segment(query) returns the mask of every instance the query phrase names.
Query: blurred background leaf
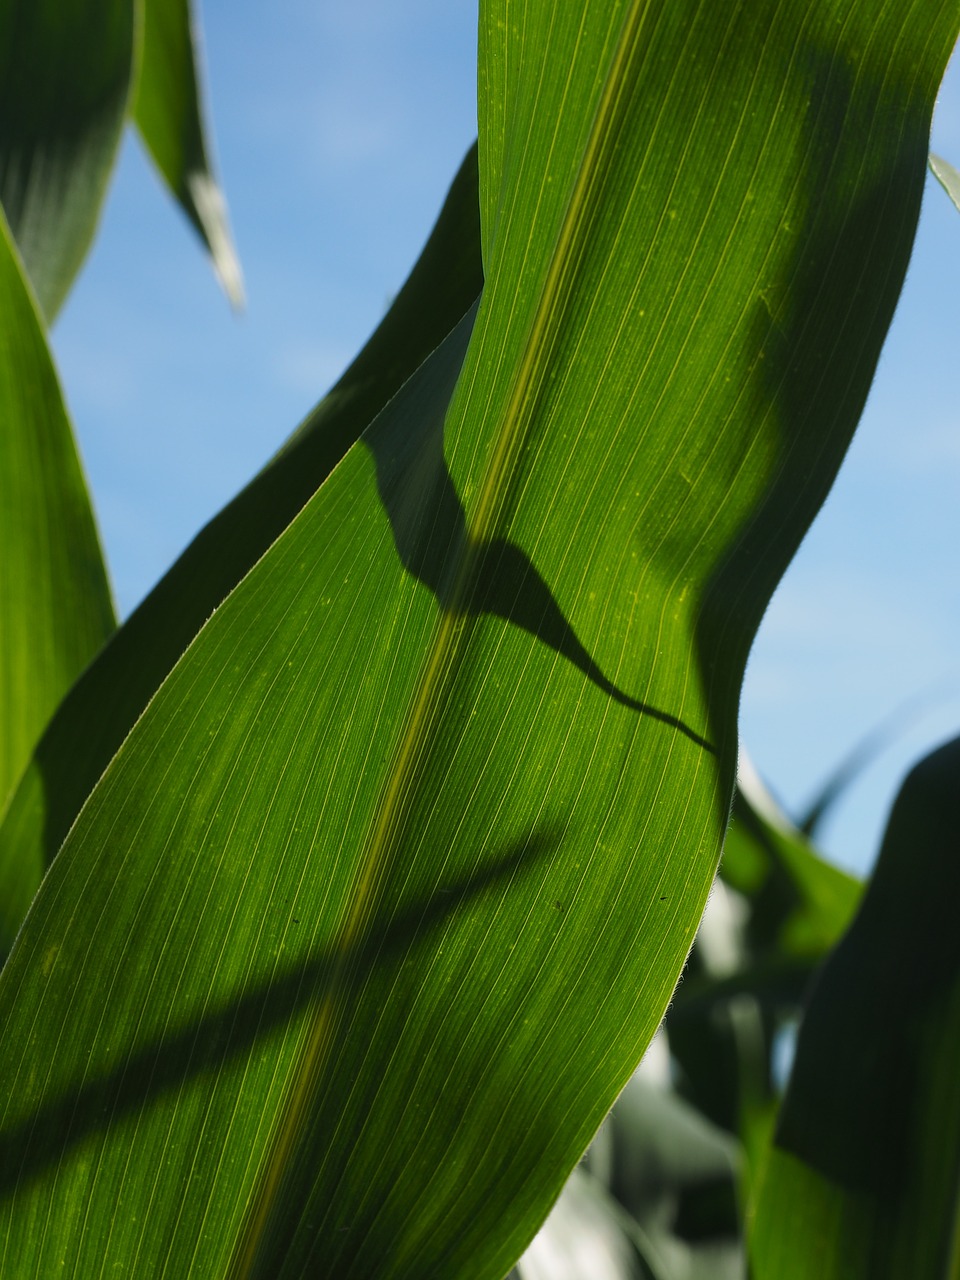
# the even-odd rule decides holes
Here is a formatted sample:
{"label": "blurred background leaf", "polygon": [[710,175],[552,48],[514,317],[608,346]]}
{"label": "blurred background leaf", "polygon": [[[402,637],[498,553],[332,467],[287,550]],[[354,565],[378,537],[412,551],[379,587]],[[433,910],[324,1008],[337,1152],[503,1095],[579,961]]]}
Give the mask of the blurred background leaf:
{"label": "blurred background leaf", "polygon": [[750,1242],[751,1261],[757,1280],[895,1279],[952,1280],[957,1271],[960,1170],[960,938],[956,925],[956,905],[960,889],[960,739],[955,739],[919,763],[907,778],[893,808],[877,866],[855,920],[819,976],[800,1031],[794,1065],[763,1180]]}
{"label": "blurred background leaf", "polygon": [[0,200],[47,323],[55,318],[92,242],[127,112],[134,55],[134,0],[0,0]]}

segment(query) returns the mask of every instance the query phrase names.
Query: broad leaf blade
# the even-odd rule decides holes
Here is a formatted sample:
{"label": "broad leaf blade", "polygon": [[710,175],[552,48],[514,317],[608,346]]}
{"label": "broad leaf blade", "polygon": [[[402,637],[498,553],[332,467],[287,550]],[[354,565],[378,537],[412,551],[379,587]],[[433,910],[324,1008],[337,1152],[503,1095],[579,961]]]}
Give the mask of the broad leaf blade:
{"label": "broad leaf blade", "polygon": [[406,385],[197,636],[107,769],[53,864],[0,981],[8,1183],[7,1248],[29,1275],[104,1266],[129,1271],[147,1256],[170,1275],[500,1276],[521,1253],[660,1022],[715,872],[735,778],[737,695],[750,642],[773,585],[830,483],[864,400],[901,283],[916,221],[932,101],[958,22],[952,7],[791,4],[782,7],[589,3],[574,10],[532,1],[483,9],[481,81],[503,97],[481,96],[481,205],[486,283],[481,304]]}
{"label": "broad leaf blade", "polygon": [[275,458],[202,532],[132,615],[66,697],[34,753],[0,825],[0,954],[6,954],[44,873],[87,796],[150,699],[209,616],[282,531],[383,406],[461,318],[482,289],[475,147],[467,154],[421,257],[366,347]]}
{"label": "broad leaf blade", "polygon": [[236,308],[243,304],[243,280],[228,224],[226,203],[213,172],[199,92],[200,73],[197,38],[190,0],[144,0],[141,63],[133,114],[145,144],[166,183],[207,246],[218,278],[229,300]]}
{"label": "broad leaf blade", "polygon": [[[5,222],[0,214],[0,549],[0,809],[4,805],[46,723],[65,691],[108,636],[115,622],[97,534],[71,430],[41,322]],[[21,863],[14,863],[4,892],[28,903],[38,884]]]}
{"label": "broad leaf blade", "polygon": [[0,15],[0,199],[47,322],[55,317],[92,241],[125,118],[133,63],[134,0],[1,0]]}
{"label": "broad leaf blade", "polygon": [[951,1280],[956,1273],[957,1224],[960,1207],[960,959],[955,909],[960,883],[956,836],[960,822],[960,742],[959,738],[926,758],[907,778],[894,807],[875,872],[857,918],[821,973],[801,1029],[794,1068],[762,1185],[751,1245],[754,1273],[759,1279],[885,1280],[908,1276],[921,1280]]}

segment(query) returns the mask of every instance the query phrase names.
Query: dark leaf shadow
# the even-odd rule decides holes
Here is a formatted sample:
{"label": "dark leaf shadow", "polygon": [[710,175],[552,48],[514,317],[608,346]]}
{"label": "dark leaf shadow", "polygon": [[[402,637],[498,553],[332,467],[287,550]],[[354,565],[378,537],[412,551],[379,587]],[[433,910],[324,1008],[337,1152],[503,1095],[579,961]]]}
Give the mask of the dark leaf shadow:
{"label": "dark leaf shadow", "polygon": [[376,916],[360,938],[346,950],[333,945],[267,982],[254,987],[217,1010],[196,1019],[176,1033],[138,1050],[114,1069],[44,1103],[26,1120],[0,1131],[0,1196],[9,1197],[60,1163],[65,1154],[201,1076],[249,1054],[254,1045],[335,988],[338,1001],[358,991],[376,967],[396,961],[480,897],[505,886],[519,874],[527,875],[560,845],[560,831],[546,825],[508,845],[477,872],[438,887],[428,899],[413,904],[387,922]]}
{"label": "dark leaf shadow", "polygon": [[[340,379],[263,470],[202,530],[68,692],[46,730],[0,828],[0,861],[18,865],[27,848],[37,861],[23,901],[0,904],[0,954],[8,950],[45,868],[52,861],[85,800],[153,694],[212,613],[302,509],[381,409],[458,322],[482,290],[476,143],[466,154],[423,252],[373,335]],[[43,823],[42,850],[34,832]]]}
{"label": "dark leaf shadow", "polygon": [[548,586],[528,556],[518,546],[501,538],[478,544],[469,537],[465,513],[446,463],[444,452],[444,420],[475,317],[474,307],[447,341],[434,370],[421,369],[421,375],[435,379],[426,396],[421,385],[408,413],[395,402],[401,414],[373,424],[361,439],[373,455],[380,498],[389,520],[397,553],[405,569],[433,593],[441,610],[473,617],[492,615],[521,628],[575,666],[588,680],[615,702],[676,730],[707,751],[715,748],[680,718],[631,696],[608,678],[582,644]]}
{"label": "dark leaf shadow", "polygon": [[[749,651],[771,597],[833,484],[870,389],[879,356],[904,280],[926,173],[929,117],[920,98],[899,102],[887,85],[860,74],[855,84],[845,60],[810,45],[803,53],[811,110],[805,121],[806,169],[802,186],[812,205],[797,214],[806,227],[779,279],[770,279],[753,303],[751,334],[745,339],[759,366],[752,415],[775,423],[777,459],[767,491],[713,572],[703,592],[697,642],[713,742],[729,744],[738,718],[740,689]],[[870,180],[850,182],[851,153]],[[862,155],[864,138],[875,140],[870,156]]]}

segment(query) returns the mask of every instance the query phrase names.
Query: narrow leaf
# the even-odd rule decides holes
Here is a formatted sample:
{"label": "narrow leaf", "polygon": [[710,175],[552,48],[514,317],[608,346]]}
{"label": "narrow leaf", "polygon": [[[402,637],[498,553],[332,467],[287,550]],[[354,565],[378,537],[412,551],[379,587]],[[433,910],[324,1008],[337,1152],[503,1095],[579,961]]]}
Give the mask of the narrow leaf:
{"label": "narrow leaf", "polygon": [[725,838],[720,882],[716,885],[681,982],[666,1014],[671,1048],[682,1079],[682,1090],[708,1118],[740,1135],[752,1158],[757,1148],[755,1132],[776,1107],[779,1093],[773,1059],[778,1032],[787,1019],[797,1019],[815,969],[849,924],[858,902],[861,888],[855,879],[826,862],[784,815],[763,784],[742,748],[731,822]]}
{"label": "narrow leaf", "polygon": [[0,0],[0,200],[47,322],[55,318],[92,241],[123,126],[131,83],[134,31],[134,0]]}
{"label": "narrow leaf", "polygon": [[490,3],[481,10],[480,199],[485,288],[481,302],[405,385],[193,640],[95,787],[47,875],[0,980],[6,1252],[27,1276],[139,1267],[179,1276],[500,1277],[522,1253],[660,1023],[716,870],[734,785],[738,694],[749,646],[774,585],[831,483],[864,401],[903,277],[918,212],[933,97],[959,22],[953,5],[764,4]]}
{"label": "narrow leaf", "polygon": [[0,825],[0,955],[5,955],[49,864],[98,778],[152,696],[212,612],[289,523],[388,400],[464,314],[483,286],[476,186],[476,149],[468,151],[424,251],[366,347],[269,465],[210,522],[124,624],[59,707],[30,761]]}
{"label": "narrow leaf", "polygon": [[801,1029],[794,1067],[760,1193],[750,1251],[757,1280],[859,1280],[952,1280],[956,1273],[957,1224],[960,1213],[960,939],[956,926],[956,904],[960,890],[957,832],[960,827],[960,738],[928,756],[907,778],[892,812],[876,869],[856,919],[820,975]]}
{"label": "narrow leaf", "polygon": [[200,73],[197,33],[190,0],[144,0],[141,63],[133,112],[140,134],[162,177],[207,246],[216,273],[230,302],[237,308],[243,305],[243,280],[228,224],[226,203],[213,172],[199,91]]}
{"label": "narrow leaf", "polygon": [[45,870],[98,778],[160,684],[210,615],[292,519],[376,414],[469,308],[482,287],[479,239],[476,149],[467,154],[425,248],[390,309],[360,355],[263,472],[206,527],[122,627],[64,700],[34,753],[0,827],[0,955],[7,952]]}
{"label": "narrow leaf", "polygon": [[[738,790],[734,803],[733,820],[725,843],[723,873],[728,883],[751,899],[750,938],[754,955],[776,953],[786,958],[820,959],[837,942],[849,924],[859,900],[862,888],[856,878],[827,862],[796,827],[781,813],[751,766],[742,756]],[[758,863],[763,870],[757,875]]]}
{"label": "narrow leaf", "polygon": [[826,818],[846,791],[877,757],[924,713],[941,702],[944,691],[943,683],[939,682],[923,692],[905,700],[862,737],[831,771],[797,819],[797,825],[802,833],[812,839],[820,829]]}
{"label": "narrow leaf", "polygon": [[957,209],[960,210],[960,172],[951,164],[941,157],[931,152],[928,160],[929,168]]}
{"label": "narrow leaf", "polygon": [[[0,212],[0,547],[0,807],[5,803],[47,721],[65,691],[108,636],[114,624],[112,604],[87,492],[42,324],[7,227]],[[10,897],[28,902],[38,884],[21,863],[14,863],[2,891]]]}

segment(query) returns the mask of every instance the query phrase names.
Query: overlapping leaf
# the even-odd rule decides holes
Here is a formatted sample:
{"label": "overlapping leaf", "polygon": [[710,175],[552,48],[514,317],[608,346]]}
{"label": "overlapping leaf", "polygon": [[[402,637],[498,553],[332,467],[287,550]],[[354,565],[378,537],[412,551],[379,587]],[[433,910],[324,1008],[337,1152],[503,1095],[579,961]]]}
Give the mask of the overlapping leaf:
{"label": "overlapping leaf", "polygon": [[932,152],[929,157],[929,168],[957,209],[960,209],[960,173],[953,164]]}
{"label": "overlapping leaf", "polygon": [[861,886],[855,877],[828,863],[780,811],[751,767],[741,756],[741,768],[730,828],[725,842],[722,873],[727,884],[747,898],[751,905],[747,938],[759,977],[766,967],[772,980],[779,965],[785,978],[792,965],[796,975],[807,974],[841,937],[852,917],[860,898]]}
{"label": "overlapping leaf", "polygon": [[952,1279],[957,1273],[960,1185],[960,953],[954,908],[960,891],[957,834],[960,824],[960,742],[959,738],[926,758],[908,777],[894,806],[875,873],[856,919],[820,975],[801,1029],[794,1066],[762,1188],[750,1247],[757,1280],[834,1280]]}
{"label": "overlapping leaf", "polygon": [[212,170],[210,151],[200,100],[197,40],[190,0],[143,0],[143,25],[140,70],[133,111],[141,135],[162,176],[208,248],[217,275],[230,301],[237,307],[243,303],[242,276],[229,229],[225,201]]}
{"label": "overlapping leaf", "polygon": [[861,408],[903,276],[917,214],[932,99],[958,23],[949,5],[764,4],[491,3],[481,11],[481,220],[486,283],[482,301],[401,391],[192,642],[93,791],[45,881],[0,981],[5,1080],[6,1256],[27,1276],[152,1268],[172,1276],[500,1276],[520,1254],[660,1021],[715,871],[735,776],[737,697],[747,650],[771,589],[830,482]]}
{"label": "overlapping leaf", "polygon": [[208,617],[287,525],[377,413],[476,300],[482,286],[477,199],[476,148],[466,156],[435,227],[413,271],[366,347],[269,466],[203,531],[128,620],[63,701],[30,762],[0,826],[0,951],[6,953],[45,871],[90,791],[151,697]]}
{"label": "overlapping leaf", "polygon": [[784,1023],[798,1018],[811,978],[824,956],[839,939],[855,911],[861,888],[855,879],[824,861],[782,813],[742,751],[731,821],[725,840],[721,873],[685,971],[667,1013],[667,1026],[683,1093],[710,1119],[739,1135],[750,1158],[747,1172],[752,1178],[767,1141],[755,1142],[756,1125],[765,1128],[777,1105],[779,1092],[774,1067],[775,1046]]}
{"label": "overlapping leaf", "polygon": [[[0,213],[0,483],[0,808],[5,803],[47,721],[68,687],[109,635],[114,625],[112,604],[87,493],[42,324],[3,217]],[[28,903],[39,882],[20,864],[12,867],[6,889],[10,896]]]}
{"label": "overlapping leaf", "polygon": [[0,200],[47,321],[54,319],[92,241],[126,115],[132,73],[134,40],[134,0],[1,0],[0,17]]}

